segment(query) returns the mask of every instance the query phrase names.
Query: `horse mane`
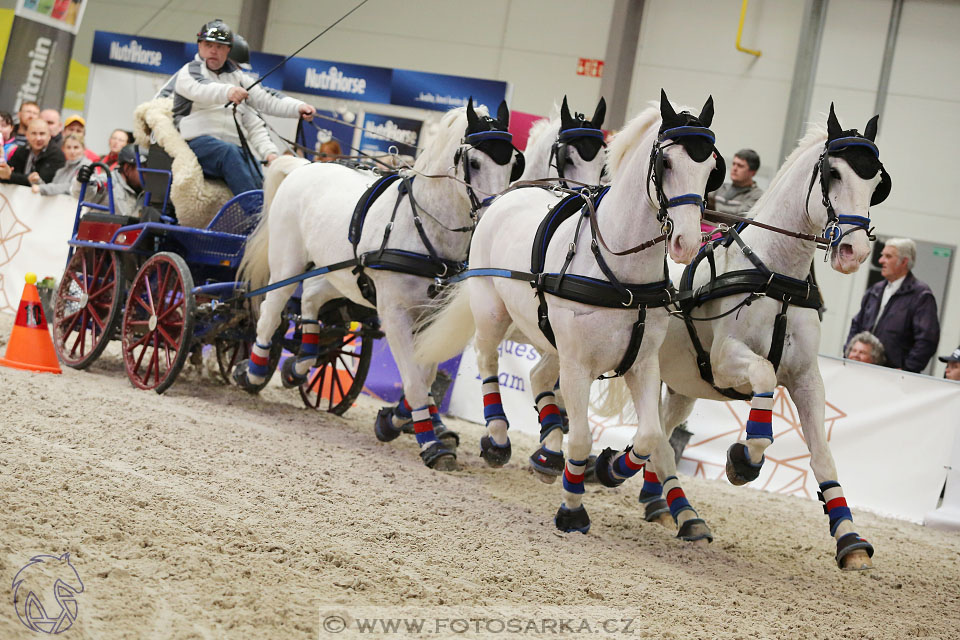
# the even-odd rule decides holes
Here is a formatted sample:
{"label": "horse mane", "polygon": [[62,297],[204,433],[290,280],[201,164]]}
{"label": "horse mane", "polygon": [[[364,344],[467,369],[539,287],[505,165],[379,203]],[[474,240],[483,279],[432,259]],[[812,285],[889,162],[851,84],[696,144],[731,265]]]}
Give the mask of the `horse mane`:
{"label": "horse mane", "polygon": [[767,201],[773,197],[771,194],[777,192],[776,188],[783,179],[793,168],[801,156],[814,146],[822,146],[827,138],[827,131],[825,126],[816,122],[811,122],[804,136],[798,141],[798,145],[785,159],[767,188],[752,209],[752,211],[758,211],[765,206]]}
{"label": "horse mane", "polygon": [[529,130],[528,136],[527,147],[529,150],[551,127],[559,121],[559,116],[554,117],[546,117],[535,121]]}
{"label": "horse mane", "polygon": [[652,104],[646,109],[629,121],[619,132],[615,134],[608,148],[607,161],[611,179],[616,179],[629,153],[636,147],[651,128],[660,122],[660,113],[659,106]]}
{"label": "horse mane", "polygon": [[[453,163],[453,157],[466,130],[467,124],[466,107],[457,107],[446,112],[440,120],[436,128],[437,136],[430,144],[425,147],[415,161],[414,169],[425,174],[446,174]],[[475,108],[476,114],[481,117],[488,115],[487,107],[479,106]]]}

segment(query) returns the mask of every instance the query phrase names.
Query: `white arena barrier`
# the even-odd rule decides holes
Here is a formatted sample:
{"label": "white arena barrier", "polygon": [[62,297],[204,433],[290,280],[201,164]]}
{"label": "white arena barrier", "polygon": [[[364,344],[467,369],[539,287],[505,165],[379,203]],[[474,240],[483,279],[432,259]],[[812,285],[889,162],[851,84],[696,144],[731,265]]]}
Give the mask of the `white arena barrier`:
{"label": "white arena barrier", "polygon": [[[927,516],[928,520],[952,517],[960,528],[960,441],[955,444],[960,412],[960,383],[820,355],[819,361],[826,388],[826,430],[847,500],[851,506],[915,522],[923,522],[925,514],[936,508],[952,453],[953,481],[947,492],[953,512],[941,510]],[[776,390],[773,423],[775,442],[767,451],[762,475],[748,486],[817,500],[817,483],[809,466],[809,456],[794,406],[784,388]],[[750,407],[744,400],[728,403],[700,400],[687,423],[693,433],[678,468],[688,475],[718,479],[725,478],[726,449],[743,434]],[[512,430],[537,435],[539,430],[528,373],[540,356],[529,346],[506,341],[501,346],[501,396]],[[451,397],[450,412],[459,417],[483,424],[482,398],[474,351],[471,344],[464,353]],[[603,447],[622,448],[629,443],[635,429],[635,417],[604,418],[590,414],[596,453]],[[531,453],[516,451],[517,458]]]}
{"label": "white arena barrier", "polygon": [[64,271],[69,248],[67,244],[72,232],[75,217],[77,200],[66,195],[46,196],[32,193],[29,187],[0,183],[0,312],[15,313],[18,308],[24,284],[24,275],[29,272],[35,272],[40,280],[49,276],[59,279]]}

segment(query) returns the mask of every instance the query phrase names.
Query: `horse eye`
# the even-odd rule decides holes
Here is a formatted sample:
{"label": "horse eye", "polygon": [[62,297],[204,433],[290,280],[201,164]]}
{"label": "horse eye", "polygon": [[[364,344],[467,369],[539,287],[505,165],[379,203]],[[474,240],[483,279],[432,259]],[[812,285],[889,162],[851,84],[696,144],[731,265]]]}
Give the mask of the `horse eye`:
{"label": "horse eye", "polygon": [[841,180],[841,176],[838,170],[831,167],[830,171],[830,175],[831,179],[839,181]]}
{"label": "horse eye", "polygon": [[574,163],[572,159],[568,157],[565,160],[565,165],[573,165]]}
{"label": "horse eye", "polygon": [[666,169],[671,169],[671,163],[669,159],[664,157],[663,162],[663,168]]}
{"label": "horse eye", "polygon": [[470,167],[475,170],[479,170],[481,166],[479,160],[475,159],[471,159],[470,162]]}

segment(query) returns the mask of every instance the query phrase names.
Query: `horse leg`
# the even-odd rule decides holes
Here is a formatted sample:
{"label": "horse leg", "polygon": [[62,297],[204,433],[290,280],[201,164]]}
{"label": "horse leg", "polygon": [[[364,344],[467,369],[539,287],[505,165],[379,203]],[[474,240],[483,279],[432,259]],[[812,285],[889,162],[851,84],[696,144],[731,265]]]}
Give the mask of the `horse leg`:
{"label": "horse leg", "polygon": [[[428,393],[428,408],[436,437],[449,449],[454,450],[459,446],[460,439],[458,433],[448,428],[443,422],[439,411],[439,407],[437,399],[433,393],[432,389],[438,373],[438,367],[434,367],[432,373],[427,381],[428,388],[431,389]],[[442,403],[442,396],[439,401]],[[405,402],[405,398],[400,399]]]}
{"label": "horse leg", "polygon": [[543,355],[538,363],[531,371],[530,379],[535,398],[535,405],[540,425],[540,448],[529,457],[530,463],[538,478],[546,483],[552,483],[564,472],[564,457],[562,451],[562,439],[567,430],[563,423],[563,418],[554,389],[559,371],[559,357],[554,351]]}
{"label": "horse leg", "polygon": [[481,440],[481,457],[492,467],[501,467],[508,462],[512,454],[512,450],[508,434],[509,424],[501,400],[498,372],[499,355],[498,348],[510,327],[511,321],[508,312],[491,284],[487,283],[476,283],[476,287],[471,290],[471,306],[476,324],[475,345],[479,373],[482,380],[483,402],[487,433]]}
{"label": "horse leg", "polygon": [[[378,286],[378,313],[401,376],[405,396],[412,409],[411,414],[414,425],[414,434],[421,449],[420,455],[425,465],[435,470],[450,471],[457,469],[456,454],[436,438],[430,413],[427,381],[435,373],[436,365],[418,365],[414,359],[413,329],[414,319],[410,311],[411,303],[407,295],[409,287],[399,286]],[[393,440],[400,432],[381,433],[382,422],[379,415],[375,425],[375,433],[380,441]]]}
{"label": "horse leg", "polygon": [[318,319],[318,311],[323,302],[335,295],[330,284],[321,278],[314,278],[304,281],[301,299],[301,344],[297,355],[286,360],[281,369],[281,382],[285,388],[295,388],[306,382],[310,368],[315,366],[319,352],[319,343],[320,325]]}
{"label": "horse leg", "polygon": [[570,426],[567,457],[562,482],[564,499],[554,519],[556,527],[562,531],[588,533],[590,526],[590,520],[582,501],[584,490],[584,478],[589,455],[592,448],[592,437],[587,416],[591,381],[590,373],[578,365],[570,362],[571,358],[565,362],[561,360],[561,375],[560,380],[562,392],[567,404]]}
{"label": "horse leg", "polygon": [[767,359],[756,354],[743,343],[735,338],[727,337],[718,348],[718,356],[714,361],[715,382],[718,387],[736,387],[748,381],[753,391],[750,414],[746,426],[746,439],[734,444],[728,449],[726,471],[728,479],[733,485],[742,485],[755,479],[759,476],[764,459],[764,451],[773,442],[772,421],[773,394],[777,384],[777,376],[772,365]]}
{"label": "horse leg", "polygon": [[836,560],[841,570],[860,570],[872,568],[873,546],[855,532],[852,514],[846,503],[842,488],[837,480],[838,476],[835,463],[829,447],[824,425],[825,409],[825,394],[822,379],[818,370],[814,369],[787,388],[796,406],[804,437],[811,454],[810,466],[819,485],[818,496],[825,505],[825,512],[829,518],[830,533],[836,540],[837,551]]}
{"label": "horse leg", "polygon": [[248,360],[243,360],[236,365],[233,374],[234,381],[242,388],[251,393],[258,393],[266,383],[266,378],[269,373],[268,365],[272,339],[275,331],[280,323],[283,309],[286,303],[296,288],[296,284],[292,284],[267,292],[260,306],[260,316],[257,322],[256,338]]}
{"label": "horse leg", "polygon": [[[675,529],[677,524],[695,516],[695,510],[681,510],[674,516],[667,501],[663,495],[663,486],[659,478],[676,478],[676,461],[674,452],[669,442],[670,435],[675,428],[689,417],[695,403],[695,399],[674,392],[668,387],[662,397],[660,408],[660,418],[665,437],[661,442],[644,470],[644,483],[639,496],[639,501],[645,507],[645,519],[650,522],[656,522],[667,528]],[[680,497],[675,492],[673,497]],[[683,505],[682,500],[677,506]]]}

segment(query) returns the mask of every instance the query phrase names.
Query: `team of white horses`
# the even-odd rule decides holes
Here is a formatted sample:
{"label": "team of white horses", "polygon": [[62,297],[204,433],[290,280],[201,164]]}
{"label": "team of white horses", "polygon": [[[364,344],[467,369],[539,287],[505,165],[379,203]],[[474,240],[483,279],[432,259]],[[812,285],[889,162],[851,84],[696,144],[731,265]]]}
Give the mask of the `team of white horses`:
{"label": "team of white horses", "polygon": [[[424,463],[437,470],[456,470],[456,441],[443,426],[429,391],[440,363],[474,341],[481,376],[487,431],[481,442],[481,457],[491,466],[503,466],[511,456],[508,420],[499,397],[497,345],[506,337],[534,345],[543,356],[531,375],[541,427],[541,446],[530,462],[545,482],[562,475],[563,499],[554,521],[560,530],[586,532],[591,524],[583,504],[585,467],[593,444],[587,416],[591,382],[609,372],[620,373],[640,421],[631,445],[621,452],[604,451],[597,462],[598,480],[613,487],[642,470],[647,519],[670,523],[684,540],[712,540],[709,528],[687,499],[678,480],[668,436],[690,413],[696,398],[728,400],[731,390],[752,401],[746,439],[730,446],[727,474],[738,485],[756,478],[772,437],[770,412],[774,387],[784,384],[797,407],[837,549],[836,560],[844,570],[871,567],[872,547],[855,532],[824,430],[824,388],[817,364],[821,325],[814,305],[790,304],[792,297],[765,292],[709,297],[696,301],[696,332],[712,367],[712,381],[705,381],[684,319],[674,310],[684,267],[701,253],[703,196],[723,179],[723,160],[714,146],[712,97],[698,113],[675,108],[662,93],[659,107],[645,109],[617,133],[604,151],[602,99],[591,119],[569,113],[565,98],[559,116],[537,123],[531,131],[524,168],[507,132],[509,113],[503,104],[494,118],[482,107],[455,108],[443,116],[437,133],[396,188],[370,203],[355,243],[347,240],[358,199],[380,177],[370,170],[281,158],[268,169],[265,186],[268,205],[248,245],[242,272],[253,288],[303,273],[309,265],[331,265],[359,257],[359,264],[302,283],[303,346],[284,379],[296,385],[315,362],[318,309],[336,297],[373,307],[358,281],[358,275],[371,280],[376,292],[375,306],[402,378],[404,401],[377,417],[376,436],[385,441],[398,437],[403,421],[411,421]],[[784,163],[749,217],[790,234],[749,226],[710,247],[712,270],[698,269],[688,276],[688,291],[721,276],[767,270],[788,287],[805,281],[820,237],[835,270],[852,274],[869,255],[869,208],[890,190],[875,144],[876,117],[860,132],[841,128],[832,108],[826,126],[813,126]],[[252,358],[238,366],[237,381],[254,387],[263,381],[265,360],[283,308],[295,285],[268,291],[261,305]],[[438,297],[435,277],[377,262],[387,247],[397,257],[441,269],[447,283]],[[565,427],[554,391],[557,380],[570,422],[566,457],[561,450]],[[507,186],[517,180],[551,179],[552,186]],[[445,266],[466,261],[470,269],[450,279]],[[605,165],[609,186],[599,186]]]}

